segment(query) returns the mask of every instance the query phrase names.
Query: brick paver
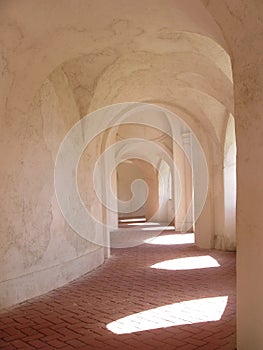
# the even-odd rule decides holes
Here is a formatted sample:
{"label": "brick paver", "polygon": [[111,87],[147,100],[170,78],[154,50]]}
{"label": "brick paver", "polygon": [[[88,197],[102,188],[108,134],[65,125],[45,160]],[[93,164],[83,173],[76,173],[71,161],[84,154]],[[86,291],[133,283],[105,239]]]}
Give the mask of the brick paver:
{"label": "brick paver", "polygon": [[[234,350],[236,342],[235,337],[235,253],[199,249],[192,244],[175,244],[167,245],[145,244],[137,247],[112,250],[112,257],[97,269],[65,286],[40,297],[32,299],[19,305],[0,315],[0,349],[49,349],[73,350],[78,349],[134,349],[191,350],[196,349],[211,350],[215,349]],[[205,268],[198,266],[188,266],[186,270],[182,264],[189,259],[180,260],[180,265],[174,265],[179,259],[199,256],[209,256],[215,259],[220,266]],[[168,269],[151,268],[151,266],[170,259]]]}

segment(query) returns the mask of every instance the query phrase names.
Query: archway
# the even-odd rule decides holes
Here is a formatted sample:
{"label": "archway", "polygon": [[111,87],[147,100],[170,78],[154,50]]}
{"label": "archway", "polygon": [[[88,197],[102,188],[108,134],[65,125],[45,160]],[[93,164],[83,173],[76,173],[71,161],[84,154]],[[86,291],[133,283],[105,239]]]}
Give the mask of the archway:
{"label": "archway", "polygon": [[236,147],[235,126],[234,119],[232,115],[230,115],[227,125],[224,149],[224,209],[225,213],[224,240],[224,248],[227,250],[236,250]]}

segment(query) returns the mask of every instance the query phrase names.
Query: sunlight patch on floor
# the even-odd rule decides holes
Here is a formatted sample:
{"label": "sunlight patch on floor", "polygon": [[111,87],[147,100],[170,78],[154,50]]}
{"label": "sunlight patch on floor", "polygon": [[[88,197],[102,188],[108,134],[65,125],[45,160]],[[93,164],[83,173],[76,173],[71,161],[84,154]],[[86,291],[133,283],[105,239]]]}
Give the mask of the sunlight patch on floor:
{"label": "sunlight patch on floor", "polygon": [[[127,223],[128,226],[147,226],[145,227],[150,226],[156,226],[159,224],[152,222],[141,222],[139,223]],[[152,228],[148,228],[151,229],[152,231]]]}
{"label": "sunlight patch on floor", "polygon": [[149,228],[147,227],[141,229],[145,231],[149,231],[152,230],[150,231],[156,230],[156,231],[158,230],[163,231],[167,230],[171,231],[169,230],[174,230],[174,226],[162,226],[158,225],[160,226],[150,227]]}
{"label": "sunlight patch on floor", "polygon": [[116,334],[124,334],[169,327],[181,325],[193,324],[201,322],[208,322],[220,320],[223,314],[227,304],[228,298],[227,296],[221,296],[219,297],[205,298],[180,302],[159,307],[124,317],[108,324],[107,329]]}
{"label": "sunlight patch on floor", "polygon": [[184,270],[201,269],[206,268],[219,267],[220,265],[217,261],[217,260],[212,257],[208,255],[206,256],[202,256],[190,257],[174,259],[163,261],[155,264],[150,267],[153,268],[158,269],[173,270]]}
{"label": "sunlight patch on floor", "polygon": [[149,244],[164,245],[173,245],[186,244],[190,244],[195,242],[195,237],[194,233],[187,233],[183,234],[174,234],[164,235],[148,239],[147,238],[144,242]]}
{"label": "sunlight patch on floor", "polygon": [[119,222],[123,223],[136,222],[145,222],[146,220],[146,218],[133,218],[129,219],[119,219]]}

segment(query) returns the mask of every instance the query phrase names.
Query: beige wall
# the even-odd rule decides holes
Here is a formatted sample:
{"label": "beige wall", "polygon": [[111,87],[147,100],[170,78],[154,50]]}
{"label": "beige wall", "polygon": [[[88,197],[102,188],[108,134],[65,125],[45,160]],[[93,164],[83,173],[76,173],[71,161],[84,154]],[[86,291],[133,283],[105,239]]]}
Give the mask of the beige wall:
{"label": "beige wall", "polygon": [[[141,170],[131,161],[127,161],[119,164],[117,168],[117,187],[118,199],[121,201],[130,202],[130,213],[122,213],[122,205],[120,201],[118,208],[119,213],[119,217],[128,217],[145,216],[146,214],[145,204],[138,209],[138,203],[145,203],[147,198],[147,193],[141,186],[145,187],[141,181],[141,185],[136,189],[131,186],[137,180],[141,180],[145,182],[144,176]],[[133,194],[135,199],[132,201]]]}
{"label": "beige wall", "polygon": [[152,220],[152,222],[155,218],[156,213],[158,210],[158,202],[159,198],[158,193],[158,174],[157,170],[153,165],[148,162],[138,159],[133,159],[134,164],[136,164],[141,170],[143,174],[144,178],[145,181],[148,186],[149,191],[148,192],[148,196],[146,200],[145,211],[146,211],[145,215],[147,220]]}
{"label": "beige wall", "polygon": [[95,267],[103,262],[103,251],[99,247],[80,238],[66,223],[61,213],[56,200],[54,189],[54,164],[59,145],[68,130],[80,117],[66,77],[61,69],[57,69],[42,85],[26,112],[13,109],[13,117],[18,119],[18,123],[9,123],[7,117],[2,119],[1,140],[3,146],[1,156],[3,177],[2,181],[1,196],[6,199],[1,212],[1,237],[0,272],[0,307],[3,308],[62,285]]}

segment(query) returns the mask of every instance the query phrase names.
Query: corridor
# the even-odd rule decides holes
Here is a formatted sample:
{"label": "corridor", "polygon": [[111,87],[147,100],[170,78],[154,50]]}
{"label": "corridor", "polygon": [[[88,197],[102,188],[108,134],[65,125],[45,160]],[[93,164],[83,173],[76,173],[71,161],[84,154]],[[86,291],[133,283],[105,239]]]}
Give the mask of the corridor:
{"label": "corridor", "polygon": [[102,266],[67,285],[40,297],[32,299],[17,306],[0,315],[0,350],[19,349],[65,350],[76,349],[120,349],[124,350],[133,349],[191,350],[196,349],[211,350],[215,349],[234,350],[236,345],[235,332],[235,253],[211,250],[198,249],[193,243],[189,243],[190,234],[178,235],[166,230],[164,234],[137,247],[112,250],[112,256]]}

